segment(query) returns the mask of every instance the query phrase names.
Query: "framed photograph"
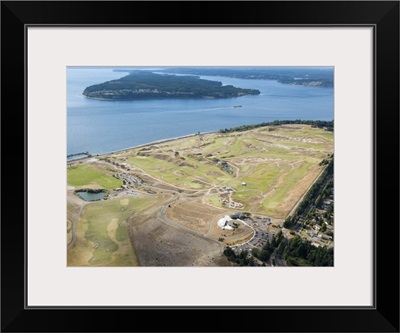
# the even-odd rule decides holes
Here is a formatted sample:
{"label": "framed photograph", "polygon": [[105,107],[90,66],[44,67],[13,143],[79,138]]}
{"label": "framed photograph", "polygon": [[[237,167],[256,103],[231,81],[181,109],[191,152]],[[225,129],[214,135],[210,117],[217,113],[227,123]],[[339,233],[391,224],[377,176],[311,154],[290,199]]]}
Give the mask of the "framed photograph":
{"label": "framed photograph", "polygon": [[[399,216],[398,212],[399,128],[399,1],[231,2],[5,2],[1,3],[2,53],[3,186],[2,217],[2,316],[1,329],[5,332],[160,331],[399,332]],[[185,315],[194,325],[186,328],[181,319]],[[250,314],[239,321],[238,314]]]}

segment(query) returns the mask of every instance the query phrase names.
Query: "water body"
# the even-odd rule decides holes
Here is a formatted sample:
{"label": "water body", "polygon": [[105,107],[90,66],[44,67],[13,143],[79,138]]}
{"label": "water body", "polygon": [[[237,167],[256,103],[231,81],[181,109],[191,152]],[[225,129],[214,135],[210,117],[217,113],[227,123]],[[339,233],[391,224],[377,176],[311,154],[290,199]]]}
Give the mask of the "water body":
{"label": "water body", "polygon": [[[177,137],[202,132],[208,132],[248,124],[253,124],[278,120],[332,120],[334,113],[333,88],[304,87],[282,84],[272,80],[256,80],[236,79],[213,76],[202,76],[202,78],[220,81],[224,84],[230,84],[236,87],[258,89],[262,94],[234,98],[214,100],[191,99],[128,101],[103,101],[90,99],[83,96],[82,92],[87,86],[122,77],[125,73],[113,72],[111,68],[79,68],[69,67],[67,73],[67,155],[88,150],[90,154],[101,154],[164,139]],[[233,107],[238,105],[242,107]]]}
{"label": "water body", "polygon": [[106,193],[104,192],[98,192],[96,193],[84,191],[76,191],[76,194],[84,200],[87,201],[95,201],[103,199],[106,195]]}

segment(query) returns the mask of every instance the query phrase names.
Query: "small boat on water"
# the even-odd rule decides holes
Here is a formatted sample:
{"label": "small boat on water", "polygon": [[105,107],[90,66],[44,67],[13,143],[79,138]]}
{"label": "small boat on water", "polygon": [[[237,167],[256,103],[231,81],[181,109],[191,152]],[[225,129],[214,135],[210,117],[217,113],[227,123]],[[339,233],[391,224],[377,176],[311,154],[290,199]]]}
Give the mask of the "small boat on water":
{"label": "small boat on water", "polygon": [[242,105],[235,105],[232,107],[237,108],[242,107]]}

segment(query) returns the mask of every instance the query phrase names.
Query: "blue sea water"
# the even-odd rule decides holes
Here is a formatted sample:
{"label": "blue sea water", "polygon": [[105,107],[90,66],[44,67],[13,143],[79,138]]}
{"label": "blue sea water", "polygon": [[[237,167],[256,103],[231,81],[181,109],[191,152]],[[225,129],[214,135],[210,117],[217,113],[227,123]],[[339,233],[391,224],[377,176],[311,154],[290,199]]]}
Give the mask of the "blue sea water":
{"label": "blue sea water", "polygon": [[[334,115],[334,105],[333,88],[304,87],[278,83],[272,80],[252,80],[210,76],[202,76],[202,78],[220,81],[224,84],[229,84],[243,88],[251,88],[260,90],[261,95],[251,95],[235,98],[212,100],[195,99],[187,100],[178,99],[162,100],[127,101],[101,101],[87,98],[81,94],[87,86],[122,77],[127,73],[114,72],[112,68],[96,68],[68,67],[67,75],[67,154],[88,151],[92,154],[100,154],[131,147],[159,140],[187,135],[199,132],[207,132],[247,124],[253,124],[277,120],[332,120]],[[243,107],[233,107],[239,104]]]}

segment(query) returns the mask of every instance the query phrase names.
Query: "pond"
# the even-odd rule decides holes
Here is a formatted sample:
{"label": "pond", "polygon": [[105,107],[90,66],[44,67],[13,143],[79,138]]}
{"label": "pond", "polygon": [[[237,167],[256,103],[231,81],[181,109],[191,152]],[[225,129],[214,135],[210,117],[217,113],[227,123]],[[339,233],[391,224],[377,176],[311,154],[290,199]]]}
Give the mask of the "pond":
{"label": "pond", "polygon": [[74,192],[79,196],[79,197],[86,201],[95,201],[103,199],[107,194],[105,191],[99,191],[97,192],[85,190],[82,190]]}
{"label": "pond", "polygon": [[229,165],[227,165],[223,167],[223,170],[229,173],[232,173],[232,171]]}

